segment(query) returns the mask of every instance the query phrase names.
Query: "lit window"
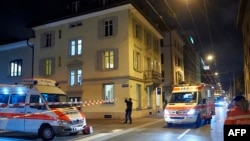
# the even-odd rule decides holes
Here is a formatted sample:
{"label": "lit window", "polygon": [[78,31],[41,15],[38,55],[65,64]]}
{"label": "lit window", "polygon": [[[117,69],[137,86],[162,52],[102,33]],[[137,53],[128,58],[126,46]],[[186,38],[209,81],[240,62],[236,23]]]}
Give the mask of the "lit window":
{"label": "lit window", "polygon": [[10,76],[14,77],[17,76],[21,76],[22,72],[22,60],[20,59],[16,59],[18,60],[14,60],[10,62],[10,68],[11,72],[10,70]]}
{"label": "lit window", "polygon": [[103,88],[104,90],[104,98],[106,101],[106,103],[114,103],[114,84],[104,84]]}
{"label": "lit window", "polygon": [[41,76],[49,76],[54,74],[55,64],[55,58],[44,58],[46,59],[41,59],[40,61],[39,72]]}
{"label": "lit window", "polygon": [[50,59],[46,59],[45,62],[45,74],[47,75],[51,75],[52,73],[52,60]]}
{"label": "lit window", "polygon": [[112,50],[108,51],[104,51],[104,61],[105,69],[110,69],[114,68],[114,51]]}
{"label": "lit window", "polygon": [[82,70],[80,69],[73,69],[71,70],[70,71],[70,81],[69,79],[70,86],[77,86],[82,85]]}
{"label": "lit window", "polygon": [[70,43],[70,56],[72,56],[81,55],[82,53],[82,40],[80,39],[76,39],[78,40],[71,40]]}
{"label": "lit window", "polygon": [[102,50],[97,52],[97,69],[102,70],[108,70],[117,69],[118,67],[118,49],[108,49],[106,50]]}

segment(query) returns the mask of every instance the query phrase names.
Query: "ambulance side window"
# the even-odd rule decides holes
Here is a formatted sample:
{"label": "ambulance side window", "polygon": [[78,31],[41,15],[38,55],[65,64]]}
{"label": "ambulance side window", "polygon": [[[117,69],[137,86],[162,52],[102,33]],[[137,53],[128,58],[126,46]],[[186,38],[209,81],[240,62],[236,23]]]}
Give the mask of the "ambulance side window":
{"label": "ambulance side window", "polygon": [[9,98],[9,94],[0,94],[0,106],[2,104],[6,104],[6,106],[7,106]]}
{"label": "ambulance side window", "polygon": [[10,100],[9,104],[10,104],[12,105],[9,107],[22,108],[25,106],[21,104],[25,104],[25,100],[26,96],[25,94],[12,94],[10,98]]}
{"label": "ambulance side window", "polygon": [[47,108],[46,107],[43,103],[43,102],[40,96],[38,95],[31,95],[30,98],[30,103],[29,101],[30,105],[30,108],[43,109]]}

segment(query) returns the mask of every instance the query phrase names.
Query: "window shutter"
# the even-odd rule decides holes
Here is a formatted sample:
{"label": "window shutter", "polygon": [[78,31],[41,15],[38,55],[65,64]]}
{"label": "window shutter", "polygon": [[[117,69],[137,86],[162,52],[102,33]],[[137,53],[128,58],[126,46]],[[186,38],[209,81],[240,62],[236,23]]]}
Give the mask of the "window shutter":
{"label": "window shutter", "polygon": [[41,33],[40,36],[40,48],[44,48],[45,46],[45,33]]}
{"label": "window shutter", "polygon": [[143,64],[142,59],[142,55],[140,54],[138,59],[139,59],[138,63],[138,67],[139,71],[142,71],[142,62]]}
{"label": "window shutter", "polygon": [[134,18],[132,22],[133,28],[133,36],[136,37],[136,24]]}
{"label": "window shutter", "polygon": [[42,59],[40,60],[39,61],[39,74],[40,76],[44,76],[45,69],[45,65],[44,67],[45,63],[44,61],[46,60]]}
{"label": "window shutter", "polygon": [[119,60],[119,56],[118,49],[114,49],[114,69],[118,69]]}
{"label": "window shutter", "polygon": [[136,51],[133,51],[133,68],[136,69]]}
{"label": "window shutter", "polygon": [[55,31],[52,31],[51,34],[51,45],[52,47],[55,46]]}
{"label": "window shutter", "polygon": [[98,23],[98,36],[99,38],[103,38],[104,36],[104,25],[103,20],[99,20]]}
{"label": "window shutter", "polygon": [[118,17],[117,16],[112,18],[113,22],[113,35],[117,35],[118,31]]}
{"label": "window shutter", "polygon": [[96,62],[97,62],[96,66],[97,70],[102,70],[103,68],[103,59],[102,55],[103,57],[102,51],[98,51],[97,54],[96,60],[97,58]]}

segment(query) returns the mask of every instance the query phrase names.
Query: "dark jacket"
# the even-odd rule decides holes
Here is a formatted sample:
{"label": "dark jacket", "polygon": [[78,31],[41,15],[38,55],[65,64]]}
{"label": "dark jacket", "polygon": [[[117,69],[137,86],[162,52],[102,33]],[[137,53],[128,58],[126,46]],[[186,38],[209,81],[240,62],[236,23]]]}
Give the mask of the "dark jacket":
{"label": "dark jacket", "polygon": [[132,111],[132,104],[133,106],[132,99],[130,97],[129,99],[125,99],[125,102],[127,106],[126,110]]}

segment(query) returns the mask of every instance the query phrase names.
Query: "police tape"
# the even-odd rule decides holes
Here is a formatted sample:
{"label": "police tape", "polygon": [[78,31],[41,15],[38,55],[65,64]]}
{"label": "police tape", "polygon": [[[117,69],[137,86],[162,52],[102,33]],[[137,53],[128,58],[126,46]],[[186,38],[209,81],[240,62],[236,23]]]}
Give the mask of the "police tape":
{"label": "police tape", "polygon": [[33,106],[40,106],[49,105],[47,106],[56,105],[63,105],[67,104],[76,106],[77,107],[86,106],[90,106],[100,104],[108,103],[112,103],[119,100],[121,98],[114,98],[116,99],[104,100],[85,100],[83,103],[82,101],[76,102],[55,102],[39,103],[23,103],[21,102],[13,104],[0,103],[0,107],[3,108],[8,106],[11,107],[16,107]]}

